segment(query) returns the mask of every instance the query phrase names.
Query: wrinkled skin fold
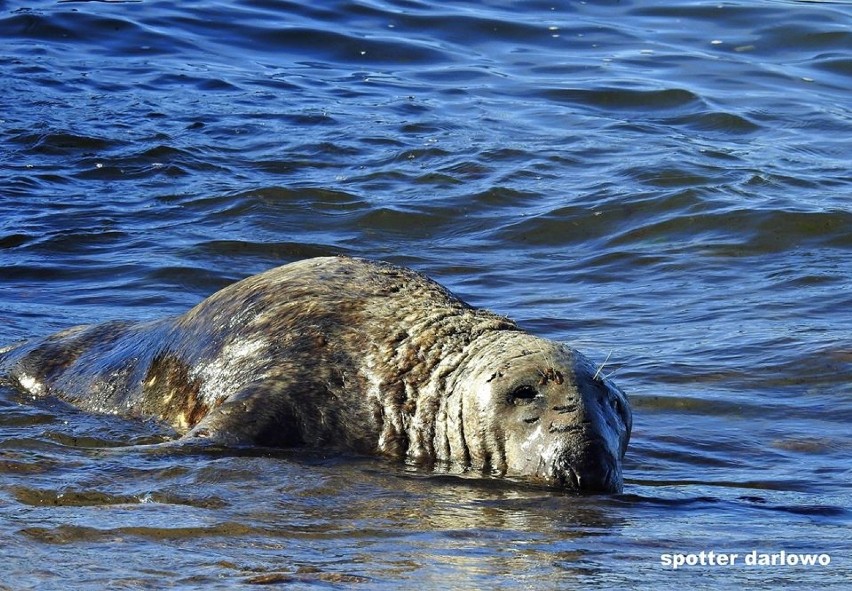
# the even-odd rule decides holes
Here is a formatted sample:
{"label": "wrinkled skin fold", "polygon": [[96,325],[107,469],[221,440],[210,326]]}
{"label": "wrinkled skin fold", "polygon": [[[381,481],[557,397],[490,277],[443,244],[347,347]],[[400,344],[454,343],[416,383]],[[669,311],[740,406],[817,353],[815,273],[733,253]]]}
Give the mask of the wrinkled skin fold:
{"label": "wrinkled skin fold", "polygon": [[116,321],[72,328],[53,335],[0,348],[0,380],[34,396],[56,396],[89,411],[158,419],[171,425],[184,439],[204,438],[226,445],[310,446],[382,455],[433,469],[480,472],[571,490],[614,492],[622,490],[622,461],[630,435],[631,413],[626,395],[608,380],[598,375],[589,360],[566,345],[529,335],[507,318],[469,306],[438,284],[411,270],[343,256],[304,260],[253,276],[217,292],[181,316],[143,323]]}

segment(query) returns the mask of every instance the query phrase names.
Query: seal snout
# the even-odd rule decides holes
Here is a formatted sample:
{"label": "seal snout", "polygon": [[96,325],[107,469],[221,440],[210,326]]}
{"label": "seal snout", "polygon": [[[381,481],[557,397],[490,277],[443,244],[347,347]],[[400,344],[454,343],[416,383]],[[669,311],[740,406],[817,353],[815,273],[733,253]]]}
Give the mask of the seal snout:
{"label": "seal snout", "polygon": [[619,389],[606,379],[597,377],[589,360],[576,353],[574,365],[574,391],[568,396],[568,402],[553,407],[555,417],[551,428],[557,432],[571,433],[574,438],[566,448],[563,466],[570,481],[576,484],[576,489],[585,492],[621,492],[623,484],[622,471],[622,459],[625,453],[632,425],[632,419],[626,397]]}
{"label": "seal snout", "polygon": [[589,440],[584,442],[578,454],[568,451],[552,463],[550,472],[545,479],[560,488],[590,493],[619,493],[622,489],[622,477],[620,459],[611,453],[606,442],[602,440]]}
{"label": "seal snout", "polygon": [[554,407],[548,429],[548,435],[553,438],[551,450],[552,460],[545,464],[545,479],[562,488],[586,492],[601,492],[608,493],[621,492],[622,488],[620,433],[607,413],[597,407],[597,400],[588,406],[579,396],[573,403]]}

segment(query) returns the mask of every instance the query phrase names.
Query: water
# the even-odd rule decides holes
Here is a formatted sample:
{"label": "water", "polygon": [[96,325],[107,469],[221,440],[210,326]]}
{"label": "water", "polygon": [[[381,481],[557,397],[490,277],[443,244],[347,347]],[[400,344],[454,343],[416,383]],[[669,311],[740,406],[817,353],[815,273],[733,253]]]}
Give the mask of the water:
{"label": "water", "polygon": [[[613,589],[844,589],[852,576],[850,481],[852,402],[852,207],[850,86],[852,9],[844,2],[420,2],[415,0],[299,3],[266,0],[231,2],[58,2],[0,3],[0,324],[3,343],[107,318],[149,318],[178,313],[237,278],[304,257],[342,253],[385,259],[425,271],[473,303],[513,316],[538,335],[570,342],[597,360],[631,396],[635,419],[623,495],[577,497],[490,481],[434,477],[372,459],[266,450],[251,454],[157,448],[166,434],[158,425],[85,414],[55,400],[32,401],[0,389],[0,523],[3,589],[233,588],[255,584],[303,588]],[[748,553],[779,553],[829,554],[829,565],[747,565]],[[732,566],[697,563],[701,551],[740,554]],[[691,553],[693,564],[673,570],[661,556]]]}

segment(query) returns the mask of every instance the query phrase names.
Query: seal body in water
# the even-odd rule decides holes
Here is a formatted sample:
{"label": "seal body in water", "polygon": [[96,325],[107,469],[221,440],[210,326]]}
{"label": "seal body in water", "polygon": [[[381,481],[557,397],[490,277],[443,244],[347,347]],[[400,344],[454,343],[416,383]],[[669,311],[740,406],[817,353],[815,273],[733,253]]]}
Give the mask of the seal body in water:
{"label": "seal body in water", "polygon": [[469,306],[438,284],[415,272],[388,264],[345,257],[307,259],[250,277],[217,292],[181,316],[143,323],[115,321],[79,327],[0,349],[0,375],[6,383],[35,396],[54,395],[88,411],[154,418],[169,423],[184,439],[205,438],[224,445],[308,446],[342,449],[391,457],[438,470],[480,472],[568,489],[611,492],[622,490],[622,461],[631,431],[631,414],[625,394],[597,372],[588,359],[566,345],[529,335],[507,318]]}

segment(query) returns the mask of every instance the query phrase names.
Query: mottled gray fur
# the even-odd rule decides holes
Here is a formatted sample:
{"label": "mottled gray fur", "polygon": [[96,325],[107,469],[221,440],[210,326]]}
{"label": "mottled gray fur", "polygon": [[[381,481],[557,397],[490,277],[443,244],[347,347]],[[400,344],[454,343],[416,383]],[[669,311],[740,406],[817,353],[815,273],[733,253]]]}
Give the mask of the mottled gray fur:
{"label": "mottled gray fur", "polygon": [[72,328],[45,338],[0,349],[0,377],[31,395],[55,395],[89,411],[156,418],[172,425],[184,438],[207,437],[224,444],[328,447],[382,455],[444,470],[479,471],[573,489],[617,491],[622,487],[621,462],[630,435],[631,417],[626,395],[598,374],[587,359],[569,347],[524,333],[510,319],[468,306],[438,284],[411,270],[347,257],[307,259],[245,279],[214,294],[183,315],[147,323],[113,322]]}

